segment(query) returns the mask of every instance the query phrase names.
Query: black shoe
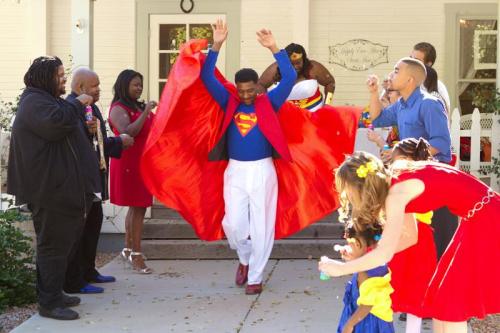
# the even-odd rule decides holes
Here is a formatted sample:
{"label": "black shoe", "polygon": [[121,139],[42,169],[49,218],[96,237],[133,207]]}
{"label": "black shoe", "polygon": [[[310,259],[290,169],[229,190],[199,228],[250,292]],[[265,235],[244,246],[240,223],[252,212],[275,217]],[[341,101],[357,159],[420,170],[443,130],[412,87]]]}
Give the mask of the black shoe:
{"label": "black shoe", "polygon": [[405,313],[401,313],[399,316],[399,320],[401,321],[405,321],[406,323],[407,319],[407,314]]}
{"label": "black shoe", "polygon": [[71,307],[76,306],[80,304],[81,300],[80,298],[75,296],[71,296],[63,294],[62,298],[63,302],[63,305],[66,307]]}
{"label": "black shoe", "polygon": [[79,314],[76,312],[72,310],[67,308],[57,307],[53,309],[47,309],[41,306],[39,306],[39,312],[40,316],[54,319],[59,320],[74,320],[79,318]]}

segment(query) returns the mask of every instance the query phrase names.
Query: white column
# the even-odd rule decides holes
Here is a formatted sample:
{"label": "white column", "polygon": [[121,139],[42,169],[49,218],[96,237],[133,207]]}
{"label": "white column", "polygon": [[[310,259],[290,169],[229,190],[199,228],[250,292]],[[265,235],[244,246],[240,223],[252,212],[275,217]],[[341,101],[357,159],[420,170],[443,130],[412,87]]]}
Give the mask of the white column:
{"label": "white column", "polygon": [[310,0],[292,0],[291,2],[292,14],[290,20],[292,31],[293,42],[301,45],[305,48],[306,52],[309,52],[308,45],[309,47],[309,34]]}
{"label": "white column", "polygon": [[27,26],[29,43],[30,47],[30,52],[29,56],[31,61],[40,56],[47,55],[48,44],[47,31],[48,33],[47,14],[47,0],[31,0],[29,5],[27,8],[27,15],[28,19],[24,22]]}
{"label": "white column", "polygon": [[93,16],[93,0],[71,0],[71,54],[73,58],[74,68],[84,66],[92,68],[93,64],[92,54]]}

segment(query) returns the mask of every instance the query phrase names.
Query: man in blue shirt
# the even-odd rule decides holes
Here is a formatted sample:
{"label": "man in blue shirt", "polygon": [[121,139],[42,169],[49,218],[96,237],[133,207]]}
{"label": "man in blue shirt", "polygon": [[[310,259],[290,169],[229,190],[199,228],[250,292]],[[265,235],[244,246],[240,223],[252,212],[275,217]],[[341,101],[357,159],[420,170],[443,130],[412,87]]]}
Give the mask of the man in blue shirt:
{"label": "man in blue shirt", "polygon": [[[380,127],[398,125],[400,139],[413,138],[418,139],[422,137],[429,141],[431,148],[431,154],[440,162],[447,163],[451,162],[451,140],[446,112],[442,103],[435,97],[420,88],[426,77],[426,70],[424,64],[417,59],[409,58],[402,58],[398,62],[389,76],[389,88],[399,92],[401,96],[397,102],[383,109],[379,100],[378,85],[378,78],[372,75],[367,79],[368,88],[371,94],[370,101],[370,117],[375,127]],[[457,217],[451,214],[447,207],[441,207],[434,212],[432,223],[434,230],[434,237],[438,258],[444,253],[456,230],[458,221]]]}
{"label": "man in blue shirt", "polygon": [[426,78],[426,70],[424,65],[418,60],[410,58],[401,58],[390,75],[389,85],[391,89],[399,92],[401,97],[397,102],[383,109],[379,99],[378,84],[378,79],[375,75],[370,76],[367,82],[370,93],[370,116],[374,127],[398,126],[400,139],[424,137],[431,145],[431,152],[435,158],[441,162],[448,163],[451,159],[451,140],[446,112],[441,103],[436,98],[419,88]]}
{"label": "man in blue shirt", "polygon": [[274,241],[278,188],[276,172],[272,157],[277,155],[286,160],[292,159],[275,112],[283,105],[295,82],[296,74],[285,51],[279,50],[272,34],[269,30],[263,29],[257,32],[259,43],[273,53],[282,74],[282,79],[277,87],[267,94],[257,95],[258,74],[252,69],[242,69],[236,73],[235,77],[237,93],[232,93],[214,76],[215,66],[219,50],[227,37],[227,27],[221,19],[212,26],[214,43],[206,59],[201,72],[201,79],[209,92],[225,113],[222,130],[223,136],[219,143],[210,154],[211,159],[230,159],[224,174],[224,187],[223,191],[225,214],[222,225],[231,248],[236,250],[239,258],[239,264],[236,276],[236,284],[241,287],[248,281],[245,292],[249,294],[259,294],[262,290],[263,271],[270,255]]}

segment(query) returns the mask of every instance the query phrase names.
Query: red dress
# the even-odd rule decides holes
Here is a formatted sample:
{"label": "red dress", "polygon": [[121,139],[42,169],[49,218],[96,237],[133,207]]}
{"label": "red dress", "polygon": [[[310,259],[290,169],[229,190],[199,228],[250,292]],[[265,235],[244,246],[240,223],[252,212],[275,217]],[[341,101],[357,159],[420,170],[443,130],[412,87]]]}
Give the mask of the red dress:
{"label": "red dress", "polygon": [[[110,202],[119,206],[148,207],[152,205],[152,195],[146,187],[142,178],[139,165],[150,129],[152,125],[154,115],[151,113],[145,122],[142,129],[134,138],[134,144],[129,148],[123,151],[120,159],[111,158],[110,167]],[[115,106],[119,106],[127,111],[131,122],[135,122],[142,113],[138,110],[131,108],[119,102],[116,102],[111,105],[110,110]],[[109,117],[109,123],[115,135],[120,134],[113,125],[111,121],[111,117]]]}
{"label": "red dress", "polygon": [[418,243],[405,250],[395,254],[393,258],[388,265],[391,271],[391,284],[394,290],[391,296],[393,311],[413,314],[421,318],[431,317],[429,309],[423,307],[423,300],[430,281],[436,268],[437,260],[437,256],[432,227],[427,224],[417,220],[418,234]]}
{"label": "red dress", "polygon": [[[424,298],[424,308],[429,311],[431,317],[444,321],[465,321],[472,317],[483,318],[489,314],[500,313],[500,286],[496,280],[500,275],[500,225],[498,217],[500,213],[500,196],[486,185],[470,175],[443,164],[426,164],[416,169],[403,171],[394,182],[399,182],[410,179],[420,179],[425,185],[424,192],[406,206],[406,213],[421,213],[447,206],[452,213],[461,217],[461,221],[453,238],[438,264]],[[420,258],[412,264],[419,265]],[[410,284],[406,288],[414,288]]]}

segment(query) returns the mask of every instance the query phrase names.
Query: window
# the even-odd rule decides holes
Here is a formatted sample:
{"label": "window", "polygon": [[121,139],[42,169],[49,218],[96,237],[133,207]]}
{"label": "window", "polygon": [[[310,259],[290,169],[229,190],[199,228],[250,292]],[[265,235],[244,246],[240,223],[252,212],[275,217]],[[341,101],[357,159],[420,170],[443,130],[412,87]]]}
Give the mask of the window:
{"label": "window", "polygon": [[[192,39],[207,39],[209,47],[213,42],[211,25],[218,18],[224,19],[225,15],[150,15],[150,65],[149,74],[150,99],[158,101],[168,78],[168,76],[179,54],[180,45]],[[224,51],[222,48],[218,63],[218,68],[224,74]],[[208,48],[204,52],[208,52]]]}
{"label": "window", "polygon": [[459,20],[459,49],[458,70],[459,74],[458,79],[457,93],[460,107],[462,114],[470,114],[476,108],[483,110],[488,99],[495,95],[496,87],[496,76],[497,40],[497,20],[493,18],[489,19],[485,18],[461,17]]}

